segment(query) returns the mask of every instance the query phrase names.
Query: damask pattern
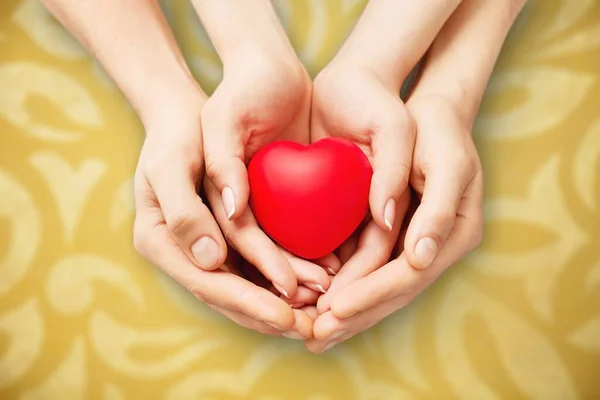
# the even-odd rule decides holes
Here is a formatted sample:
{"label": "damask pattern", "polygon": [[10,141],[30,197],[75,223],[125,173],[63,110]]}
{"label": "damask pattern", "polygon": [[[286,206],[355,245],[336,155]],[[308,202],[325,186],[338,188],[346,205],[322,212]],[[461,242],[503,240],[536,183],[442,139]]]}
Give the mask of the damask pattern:
{"label": "damask pattern", "polygon": [[[593,0],[530,0],[510,35],[489,86],[474,133],[486,173],[485,241],[469,258],[455,266],[413,304],[367,332],[319,357],[308,353],[299,342],[266,337],[240,328],[201,304],[135,254],[132,244],[132,176],[144,134],[138,119],[98,64],[50,17],[37,0],[4,0],[0,5],[0,399],[307,399],[314,400],[337,399],[600,399],[600,17],[600,2]],[[360,14],[367,0],[276,0],[277,9],[303,62],[314,76],[330,60]],[[167,0],[163,4],[194,74],[209,93],[221,79],[221,65],[188,2]]]}

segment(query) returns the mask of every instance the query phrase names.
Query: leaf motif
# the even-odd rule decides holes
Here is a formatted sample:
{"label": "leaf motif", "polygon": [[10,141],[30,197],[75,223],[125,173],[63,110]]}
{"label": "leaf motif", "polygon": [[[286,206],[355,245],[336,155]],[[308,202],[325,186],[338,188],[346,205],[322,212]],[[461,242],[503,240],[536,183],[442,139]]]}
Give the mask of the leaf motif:
{"label": "leaf motif", "polygon": [[[278,340],[272,340],[253,351],[242,367],[233,371],[212,369],[205,371],[192,373],[174,385],[167,391],[165,396],[166,400],[188,398],[204,398],[210,394],[231,395],[238,397],[251,398],[256,398],[254,391],[261,381],[265,379],[274,368],[296,351],[294,346],[281,346]],[[412,399],[411,395],[396,385],[384,384],[367,375],[364,370],[364,366],[351,352],[341,349],[337,349],[334,356],[345,375],[350,376],[348,383],[352,385],[350,392],[355,394],[356,398],[368,400],[389,399],[401,400]],[[316,393],[312,398],[331,398],[324,393]],[[334,385],[332,393],[339,393],[340,389],[336,390]],[[278,398],[275,393],[271,397]],[[230,384],[235,381],[235,385]]]}
{"label": "leaf motif", "polygon": [[579,0],[576,2],[566,1],[562,1],[554,3],[545,2],[544,6],[554,8],[555,12],[553,13],[555,17],[553,22],[549,29],[543,32],[539,35],[539,39],[546,39],[559,33],[573,26],[580,18],[584,17],[593,5],[596,0]]}
{"label": "leaf motif", "polygon": [[530,398],[553,400],[573,399],[578,397],[574,386],[566,367],[547,337],[514,312],[481,293],[474,286],[463,281],[458,281],[451,287],[438,313],[437,332],[444,332],[437,336],[437,345],[440,356],[440,364],[448,382],[459,396],[470,399],[495,399],[501,397],[480,378],[477,368],[468,358],[464,340],[465,320],[469,315],[477,316],[485,322],[494,340],[494,346],[500,355],[504,368],[516,386]]}
{"label": "leaf motif", "polygon": [[0,336],[4,336],[7,344],[4,351],[0,355],[0,387],[5,387],[20,378],[30,370],[42,351],[45,332],[42,316],[42,312],[36,299],[32,298],[21,305],[0,315]]}
{"label": "leaf motif", "polygon": [[600,314],[597,314],[583,326],[578,329],[569,336],[569,342],[585,350],[600,353]]}
{"label": "leaf motif", "polygon": [[545,164],[541,166],[539,172],[532,180],[529,192],[526,199],[504,198],[500,197],[486,202],[484,212],[487,223],[493,228],[494,221],[520,221],[524,224],[538,226],[540,230],[547,232],[556,239],[542,246],[525,251],[501,253],[494,250],[498,245],[501,249],[505,244],[489,246],[486,242],[495,236],[493,231],[485,235],[483,244],[471,254],[470,258],[474,265],[478,265],[479,271],[499,276],[524,276],[529,299],[534,309],[545,319],[549,321],[552,319],[552,289],[559,274],[573,255],[587,240],[586,234],[576,225],[569,213],[558,184],[559,162],[558,157],[553,157]]}
{"label": "leaf motif", "polygon": [[69,352],[60,365],[53,370],[50,376],[39,385],[23,392],[20,399],[24,400],[67,399],[71,400],[86,399],[86,390],[88,381],[86,359],[85,342],[83,338],[79,337],[74,340]]}
{"label": "leaf motif", "polygon": [[[192,363],[214,352],[222,346],[222,340],[211,339],[193,340],[201,333],[200,328],[191,329],[187,328],[169,328],[154,330],[141,330],[119,323],[103,312],[97,311],[90,319],[90,336],[99,357],[114,370],[120,373],[143,379],[153,379],[160,378],[183,371]],[[146,352],[159,350],[164,349],[168,351],[168,355],[154,359],[139,359],[134,356],[135,350],[141,350]]]}
{"label": "leaf motif", "polygon": [[90,306],[94,300],[93,287],[95,282],[104,282],[121,291],[139,307],[144,307],[145,303],[141,289],[136,281],[127,269],[98,255],[89,254],[78,254],[65,257],[52,267],[46,286],[46,293],[53,308],[67,315],[80,313]]}
{"label": "leaf motif", "polygon": [[22,185],[0,169],[0,218],[8,220],[11,232],[7,239],[7,251],[0,259],[0,294],[6,293],[20,281],[26,274],[31,265],[40,245],[42,225],[42,217],[30,194]]}
{"label": "leaf motif", "polygon": [[550,42],[550,45],[545,46],[538,52],[533,53],[532,57],[534,60],[547,59],[553,57],[568,57],[573,55],[600,47],[600,25],[596,24],[587,29],[579,29],[573,34],[562,39]]}
{"label": "leaf motif", "polygon": [[400,377],[421,390],[426,390],[430,388],[426,378],[421,371],[417,358],[416,349],[417,333],[415,329],[416,318],[419,314],[419,308],[416,302],[412,306],[399,311],[392,316],[394,322],[391,321],[381,325],[381,340],[388,360],[394,367]]}
{"label": "leaf motif", "polygon": [[[583,200],[590,210],[599,211],[598,205],[600,199],[594,190],[595,184],[600,177],[599,171],[600,165],[600,119],[597,119],[581,140],[580,140],[574,161],[573,176],[573,184],[578,194]],[[600,31],[598,36],[600,37]]]}
{"label": "leaf motif", "polygon": [[106,162],[94,159],[84,161],[82,165],[76,170],[58,153],[46,151],[39,151],[32,155],[30,159],[31,163],[44,179],[53,196],[58,207],[64,229],[67,242],[73,241],[76,227],[80,220],[82,213],[94,186],[107,170]]}
{"label": "leaf motif", "polygon": [[541,248],[546,248],[551,246],[561,239],[555,232],[549,231],[543,226],[523,221],[506,218],[501,219],[494,219],[485,225],[484,230],[486,234],[485,242],[480,246],[480,250],[488,252],[501,253],[505,254],[532,251]]}
{"label": "leaf motif", "polygon": [[[579,107],[589,92],[595,81],[595,77],[590,75],[569,70],[547,67],[500,70],[492,77],[487,90],[485,99],[475,125],[474,134],[497,140],[512,140],[525,138],[543,134],[556,126]],[[510,94],[511,90],[517,90],[525,93],[523,102],[516,102]],[[505,99],[511,99],[508,109],[494,110]]]}
{"label": "leaf motif", "polygon": [[92,98],[74,78],[59,70],[29,62],[8,62],[0,64],[0,116],[17,127],[17,131],[25,133],[39,139],[63,142],[73,142],[81,139],[82,135],[80,131],[58,128],[35,120],[35,116],[31,114],[26,104],[29,99],[34,96],[42,97],[55,104],[60,111],[72,122],[88,128],[97,128],[103,125],[103,119]]}
{"label": "leaf motif", "polygon": [[83,58],[87,53],[83,47],[51,16],[40,1],[32,0],[22,0],[19,5],[13,13],[12,18],[27,35],[39,46],[52,55],[60,58],[71,59]]}
{"label": "leaf motif", "polygon": [[104,386],[103,400],[126,400],[126,396],[123,392],[118,386],[112,384],[108,384]]}

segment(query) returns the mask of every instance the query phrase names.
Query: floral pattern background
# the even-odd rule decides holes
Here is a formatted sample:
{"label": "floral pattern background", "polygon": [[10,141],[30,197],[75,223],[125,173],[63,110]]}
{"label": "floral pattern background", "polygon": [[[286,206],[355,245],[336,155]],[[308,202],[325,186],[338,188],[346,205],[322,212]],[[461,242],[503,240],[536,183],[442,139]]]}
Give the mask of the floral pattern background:
{"label": "floral pattern background", "polygon": [[[512,31],[494,73],[474,133],[486,172],[485,241],[470,257],[455,266],[413,304],[367,332],[319,357],[308,353],[299,342],[265,337],[238,327],[198,302],[134,253],[132,242],[132,178],[143,135],[138,119],[97,63],[49,16],[37,0],[5,0],[0,3],[0,399],[302,399],[315,400],[338,399],[599,399],[600,387],[600,2],[593,0],[530,0]],[[314,76],[331,59],[360,14],[367,0],[276,0],[277,9],[303,62]],[[162,2],[192,69],[206,91],[212,92],[221,78],[221,64],[186,0]]]}

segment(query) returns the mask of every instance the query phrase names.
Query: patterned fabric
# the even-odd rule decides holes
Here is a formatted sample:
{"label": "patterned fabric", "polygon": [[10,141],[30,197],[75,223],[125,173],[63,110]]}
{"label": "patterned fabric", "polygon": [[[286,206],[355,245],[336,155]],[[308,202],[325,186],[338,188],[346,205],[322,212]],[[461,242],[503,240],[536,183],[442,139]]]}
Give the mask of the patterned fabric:
{"label": "patterned fabric", "polygon": [[[511,33],[490,84],[474,134],[483,160],[486,177],[485,241],[469,258],[452,268],[416,302],[360,336],[322,356],[308,354],[301,342],[270,338],[244,330],[199,303],[135,254],[132,244],[132,178],[143,135],[138,119],[96,62],[44,11],[38,0],[3,0],[0,4],[0,399],[343,399],[600,399],[600,2],[593,0],[531,0]],[[299,54],[313,76],[330,60],[362,11],[366,0],[279,0],[276,6]],[[220,64],[187,1],[167,1],[165,6],[193,72],[209,93],[221,79]]]}

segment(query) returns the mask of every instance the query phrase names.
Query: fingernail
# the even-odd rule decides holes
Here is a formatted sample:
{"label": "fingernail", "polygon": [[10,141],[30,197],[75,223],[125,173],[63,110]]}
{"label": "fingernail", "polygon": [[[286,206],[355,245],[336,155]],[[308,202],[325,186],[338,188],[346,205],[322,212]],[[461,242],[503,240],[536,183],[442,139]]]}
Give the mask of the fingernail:
{"label": "fingernail", "polygon": [[392,224],[394,220],[395,214],[395,200],[391,197],[386,203],[384,207],[384,222],[387,228],[391,231],[392,229]]}
{"label": "fingernail", "polygon": [[427,237],[421,239],[417,244],[415,249],[415,253],[417,260],[422,267],[428,267],[433,261],[435,257],[438,250],[438,245],[436,241],[431,238]]}
{"label": "fingernail", "polygon": [[337,343],[333,342],[331,343],[330,343],[323,348],[320,352],[321,353],[323,353],[329,350],[334,347]]}
{"label": "fingernail", "polygon": [[298,309],[304,306],[306,304],[304,303],[295,303],[290,305],[291,308]]}
{"label": "fingernail", "polygon": [[304,337],[297,332],[295,331],[287,331],[282,333],[283,336],[290,339],[303,340],[306,338]]}
{"label": "fingernail", "polygon": [[322,285],[314,283],[306,283],[305,285],[309,288],[316,291],[323,293],[326,293],[326,291]]}
{"label": "fingernail", "polygon": [[212,238],[208,236],[204,236],[198,240],[191,246],[191,250],[195,258],[200,266],[206,269],[209,269],[215,266],[218,261],[219,257],[219,249],[217,244]]}
{"label": "fingernail", "polygon": [[326,340],[330,340],[332,341],[337,339],[341,337],[346,334],[346,331],[338,331],[334,333]]}
{"label": "fingernail", "polygon": [[326,268],[326,270],[327,270],[329,274],[334,275],[336,275],[336,272],[331,268]]}
{"label": "fingernail", "polygon": [[225,211],[226,211],[227,217],[229,220],[234,214],[236,209],[235,208],[235,198],[233,190],[229,187],[225,187],[222,192],[222,198]]}
{"label": "fingernail", "polygon": [[275,288],[282,294],[287,298],[289,299],[290,297],[287,291],[280,286],[276,284],[274,284]]}

